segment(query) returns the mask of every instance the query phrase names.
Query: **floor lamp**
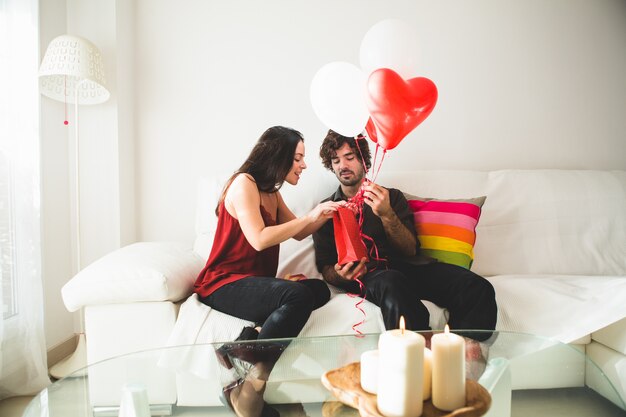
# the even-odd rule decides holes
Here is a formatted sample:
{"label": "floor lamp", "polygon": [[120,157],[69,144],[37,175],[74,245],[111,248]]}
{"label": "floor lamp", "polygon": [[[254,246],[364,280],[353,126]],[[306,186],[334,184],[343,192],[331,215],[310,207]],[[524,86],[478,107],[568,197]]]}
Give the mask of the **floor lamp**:
{"label": "floor lamp", "polygon": [[[75,249],[75,274],[81,270],[80,193],[79,116],[79,105],[90,105],[102,103],[109,99],[110,94],[106,87],[103,67],[100,50],[88,40],[76,36],[62,35],[52,40],[47,49],[39,70],[39,79],[40,91],[43,95],[64,103],[65,109],[65,117],[64,124],[68,126],[67,103],[74,103],[74,165]],[[83,330],[83,320],[81,311],[81,331],[74,353],[51,368],[50,372],[53,377],[60,378],[70,374],[87,365],[85,338]]]}

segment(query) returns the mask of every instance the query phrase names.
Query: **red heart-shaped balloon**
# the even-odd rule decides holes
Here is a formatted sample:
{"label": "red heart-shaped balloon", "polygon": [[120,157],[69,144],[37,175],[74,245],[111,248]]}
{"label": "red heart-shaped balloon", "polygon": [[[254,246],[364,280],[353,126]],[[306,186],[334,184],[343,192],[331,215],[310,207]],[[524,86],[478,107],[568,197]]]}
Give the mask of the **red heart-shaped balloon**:
{"label": "red heart-shaped balloon", "polygon": [[427,78],[421,77],[413,78],[405,81],[393,70],[386,68],[382,68],[372,72],[368,78],[366,101],[371,118],[374,122],[379,145],[388,151],[395,148],[405,136],[418,126],[432,111],[437,101],[438,93],[435,84]]}
{"label": "red heart-shaped balloon", "polygon": [[376,128],[373,121],[371,117],[370,117],[367,122],[365,129],[369,138],[375,143],[377,143],[377,135]]}

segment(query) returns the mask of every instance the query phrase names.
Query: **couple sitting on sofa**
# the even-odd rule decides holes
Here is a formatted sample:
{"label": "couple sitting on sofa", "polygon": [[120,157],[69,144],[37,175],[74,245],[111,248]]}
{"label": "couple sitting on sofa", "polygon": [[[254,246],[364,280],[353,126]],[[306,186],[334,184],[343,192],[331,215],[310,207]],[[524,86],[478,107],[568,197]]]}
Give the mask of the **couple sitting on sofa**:
{"label": "couple sitting on sofa", "polygon": [[[278,190],[284,181],[296,185],[306,165],[303,139],[300,133],[292,129],[276,126],[265,131],[246,160],[225,185],[216,208],[218,224],[213,245],[207,263],[196,281],[195,290],[202,302],[217,310],[255,323],[261,327],[244,329],[238,340],[285,338],[297,336],[313,310],[325,304],[331,295],[324,281],[313,279],[276,279],[278,260],[278,244],[290,238],[301,239],[313,233],[317,266],[327,282],[362,296],[380,307],[386,329],[397,328],[400,316],[405,316],[407,330],[429,330],[429,314],[421,299],[429,300],[450,311],[449,324],[456,329],[495,329],[497,313],[494,289],[487,280],[462,267],[435,262],[420,255],[412,216],[402,192],[364,181],[371,159],[367,141],[342,136],[330,130],[322,145],[320,153],[324,166],[335,173],[340,185],[336,192],[306,215],[298,218],[288,209]],[[272,414],[272,409],[261,400],[267,377],[284,346],[276,342],[275,347],[253,357],[247,356],[244,348],[230,354],[252,363],[254,379],[245,375],[224,389],[224,399],[238,415],[255,416]],[[362,231],[376,243],[377,260],[338,264],[332,221],[328,222],[336,210],[362,190]],[[226,352],[218,352],[224,365],[231,366]]]}

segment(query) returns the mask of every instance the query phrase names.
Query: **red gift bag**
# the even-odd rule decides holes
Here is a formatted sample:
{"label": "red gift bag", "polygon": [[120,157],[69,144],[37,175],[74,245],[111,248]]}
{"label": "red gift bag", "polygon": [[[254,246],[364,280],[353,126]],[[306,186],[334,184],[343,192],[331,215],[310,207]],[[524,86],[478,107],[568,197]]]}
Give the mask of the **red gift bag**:
{"label": "red gift bag", "polygon": [[368,258],[367,253],[367,249],[360,236],[360,232],[356,217],[353,211],[344,207],[339,207],[333,217],[334,235],[338,257],[338,264],[342,265],[354,261],[358,262],[363,258]]}

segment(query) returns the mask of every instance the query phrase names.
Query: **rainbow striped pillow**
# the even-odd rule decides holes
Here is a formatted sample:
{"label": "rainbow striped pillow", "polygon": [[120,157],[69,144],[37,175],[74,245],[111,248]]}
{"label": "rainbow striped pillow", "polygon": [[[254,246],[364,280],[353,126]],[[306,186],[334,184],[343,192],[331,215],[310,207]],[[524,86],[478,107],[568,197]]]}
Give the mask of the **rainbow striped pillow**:
{"label": "rainbow striped pillow", "polygon": [[476,238],[475,230],[479,220],[482,206],[486,200],[486,196],[468,199],[457,199],[445,200],[417,197],[405,193],[410,208],[414,215],[415,226],[423,254],[437,259],[441,262],[457,265],[469,269],[474,259],[473,250]]}

